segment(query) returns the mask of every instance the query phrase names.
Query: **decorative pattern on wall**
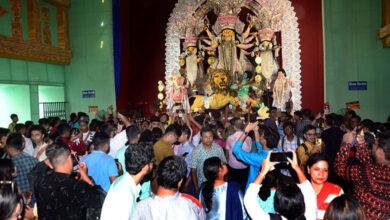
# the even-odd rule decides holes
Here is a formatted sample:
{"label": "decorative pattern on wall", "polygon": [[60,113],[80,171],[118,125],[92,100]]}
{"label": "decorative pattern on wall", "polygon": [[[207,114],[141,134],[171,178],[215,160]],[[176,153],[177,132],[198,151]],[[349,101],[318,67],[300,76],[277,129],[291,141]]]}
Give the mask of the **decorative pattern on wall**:
{"label": "decorative pattern on wall", "polygon": [[[21,16],[22,9],[21,0],[9,0],[11,11],[12,9],[13,19],[10,25],[12,25],[12,36],[0,35],[0,56],[9,58],[13,58],[60,64],[70,64],[70,60],[72,56],[72,52],[69,47],[68,20],[68,9],[70,5],[70,0],[45,0],[45,1],[56,8],[56,12],[58,32],[58,47],[52,46],[52,39],[50,27],[50,11],[48,7],[40,5],[40,0],[28,0],[27,3],[28,40],[23,40]],[[0,17],[8,12],[6,10],[0,7]],[[43,21],[43,40],[42,42],[41,25]]]}

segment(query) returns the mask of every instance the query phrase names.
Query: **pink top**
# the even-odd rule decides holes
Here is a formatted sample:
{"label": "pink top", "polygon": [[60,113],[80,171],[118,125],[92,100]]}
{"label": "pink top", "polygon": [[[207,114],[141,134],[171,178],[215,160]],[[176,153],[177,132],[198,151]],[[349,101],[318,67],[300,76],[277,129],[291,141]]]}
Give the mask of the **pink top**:
{"label": "pink top", "polygon": [[[238,131],[228,137],[226,141],[226,150],[229,151],[229,156],[228,160],[229,166],[233,168],[234,169],[243,169],[247,168],[247,165],[237,160],[237,159],[233,153],[232,151],[234,146],[236,142],[240,137],[243,133],[242,131]],[[252,141],[250,137],[247,137],[243,143],[242,148],[244,151],[248,152],[252,151],[251,150]]]}

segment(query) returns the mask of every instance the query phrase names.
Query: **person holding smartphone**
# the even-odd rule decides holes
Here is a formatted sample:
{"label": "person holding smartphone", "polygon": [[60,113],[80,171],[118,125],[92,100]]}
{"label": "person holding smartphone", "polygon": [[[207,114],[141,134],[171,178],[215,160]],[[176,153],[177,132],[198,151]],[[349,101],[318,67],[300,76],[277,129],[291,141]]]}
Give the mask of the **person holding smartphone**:
{"label": "person holding smartphone", "polygon": [[323,148],[322,142],[317,141],[316,136],[316,127],[310,124],[304,127],[303,132],[305,140],[305,141],[302,145],[298,147],[297,151],[299,162],[299,163],[302,168],[305,167],[307,161],[310,156],[311,155],[315,153],[320,153],[322,150],[322,146]]}
{"label": "person holding smartphone", "polygon": [[293,158],[287,158],[292,168],[297,174],[299,180],[299,184],[287,182],[281,182],[277,187],[274,200],[274,207],[277,214],[270,214],[265,212],[258,203],[257,195],[267,174],[278,162],[270,162],[271,153],[270,151],[262,163],[261,170],[254,181],[250,185],[244,197],[244,205],[249,215],[253,220],[284,219],[303,219],[312,220],[316,219],[316,213],[317,209],[315,193],[310,183],[303,172],[300,168],[298,162],[297,157],[295,152],[293,152]]}

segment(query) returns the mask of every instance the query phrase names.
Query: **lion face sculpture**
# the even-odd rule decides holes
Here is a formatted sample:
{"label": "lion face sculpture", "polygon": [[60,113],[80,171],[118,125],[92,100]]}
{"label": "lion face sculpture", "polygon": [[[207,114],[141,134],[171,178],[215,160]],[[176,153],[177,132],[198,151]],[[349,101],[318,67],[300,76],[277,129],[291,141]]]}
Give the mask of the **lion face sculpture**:
{"label": "lion face sculpture", "polygon": [[214,93],[219,93],[226,94],[228,91],[229,83],[229,79],[226,74],[223,70],[217,70],[210,74],[209,82],[211,86]]}

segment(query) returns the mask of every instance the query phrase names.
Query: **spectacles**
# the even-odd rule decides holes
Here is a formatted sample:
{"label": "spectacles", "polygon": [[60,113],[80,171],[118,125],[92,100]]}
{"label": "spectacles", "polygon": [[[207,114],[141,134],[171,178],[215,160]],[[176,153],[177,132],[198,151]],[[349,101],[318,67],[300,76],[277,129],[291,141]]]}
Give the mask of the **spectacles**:
{"label": "spectacles", "polygon": [[315,136],[317,134],[313,133],[308,133],[305,135],[310,136]]}

